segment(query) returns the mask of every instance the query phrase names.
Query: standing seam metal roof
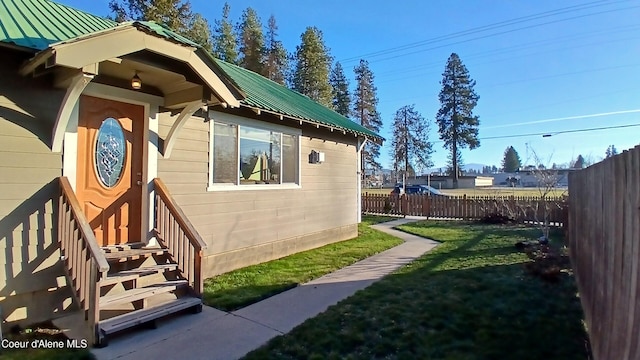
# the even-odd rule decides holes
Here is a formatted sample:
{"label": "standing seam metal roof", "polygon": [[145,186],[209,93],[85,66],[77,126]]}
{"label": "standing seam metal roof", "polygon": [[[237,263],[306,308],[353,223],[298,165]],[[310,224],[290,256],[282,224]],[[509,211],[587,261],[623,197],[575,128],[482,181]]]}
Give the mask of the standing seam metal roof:
{"label": "standing seam metal roof", "polygon": [[[72,40],[94,33],[129,24],[152,35],[165,38],[169,41],[202,49],[199,45],[164,26],[154,22],[139,21],[123,24],[47,0],[0,0],[0,41],[33,50],[41,51],[56,43]],[[285,87],[249,70],[215,59],[215,63],[221,68],[231,81],[237,85],[247,96],[240,102],[247,106],[345,131],[379,140],[384,140],[377,134],[299,93]]]}
{"label": "standing seam metal roof", "polygon": [[35,50],[44,50],[51,44],[117,26],[117,22],[99,17],[64,5],[45,0],[0,0],[0,41]]}
{"label": "standing seam metal roof", "polygon": [[317,123],[326,126],[381,140],[380,136],[347,118],[301,94],[249,70],[217,59],[218,64],[246,93],[248,97],[241,101],[245,105],[289,117]]}

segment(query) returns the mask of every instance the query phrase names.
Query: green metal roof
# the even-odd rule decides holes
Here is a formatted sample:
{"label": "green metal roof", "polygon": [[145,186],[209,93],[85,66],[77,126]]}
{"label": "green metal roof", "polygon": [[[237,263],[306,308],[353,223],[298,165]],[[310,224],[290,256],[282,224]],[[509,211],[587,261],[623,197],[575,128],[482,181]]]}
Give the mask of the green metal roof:
{"label": "green metal roof", "polygon": [[240,67],[220,60],[216,60],[218,64],[225,72],[246,94],[246,98],[240,102],[245,105],[289,117],[304,120],[326,126],[380,140],[383,140],[379,135],[371,131],[330,109],[301,94],[249,70]]}
{"label": "green metal roof", "polygon": [[50,44],[118,26],[117,22],[100,17],[60,4],[46,0],[0,0],[0,41],[31,49],[45,50]]}
{"label": "green metal roof", "polygon": [[[189,46],[193,46],[204,52],[196,43],[172,31],[167,27],[154,22],[138,21],[122,24],[64,5],[47,0],[0,0],[0,41],[21,47],[41,51],[56,43],[69,41],[121,26],[133,26],[152,35],[165,38],[169,41]],[[368,137],[379,141],[383,140],[380,136],[330,109],[319,104],[305,96],[272,81],[256,73],[214,58],[211,65],[220,67],[228,77],[245,95],[241,103],[247,106],[293,118]],[[208,58],[213,59],[210,53],[205,53]]]}

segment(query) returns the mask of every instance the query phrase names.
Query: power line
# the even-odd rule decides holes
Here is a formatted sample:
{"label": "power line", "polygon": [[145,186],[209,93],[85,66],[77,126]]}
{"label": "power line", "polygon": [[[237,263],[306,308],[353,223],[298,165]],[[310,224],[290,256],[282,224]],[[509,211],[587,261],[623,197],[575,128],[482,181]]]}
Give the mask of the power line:
{"label": "power line", "polygon": [[[509,26],[573,12],[625,2],[629,2],[627,0],[613,2],[609,1],[597,1],[585,4],[571,6],[516,18],[495,23],[432,38],[404,45],[339,60],[343,63],[353,62],[366,57],[370,59],[381,56],[420,47],[426,45],[453,39],[484,32]],[[501,32],[495,33],[450,44],[444,45],[445,46],[466,42],[497,35],[529,28],[541,26],[557,22],[570,20],[582,17],[596,15],[614,11],[618,11],[628,9],[626,8],[612,10],[593,13],[562,19],[540,24],[536,24]],[[379,60],[370,60],[370,62],[391,59],[400,56],[406,56],[416,52],[390,57]],[[441,47],[443,46],[439,46],[434,48],[424,49],[417,52],[421,52]]]}
{"label": "power line", "polygon": [[347,58],[340,60],[340,62],[347,62],[356,61],[364,57],[373,57],[417,47],[428,44],[476,33],[515,24],[516,23],[534,20],[541,16],[546,17],[553,16],[568,11],[575,11],[593,7],[608,5],[605,1],[596,1],[589,3],[580,5],[576,5],[529,15],[482,26],[456,32],[399,46],[394,47]]}
{"label": "power line", "polygon": [[417,54],[423,52],[434,50],[460,44],[467,43],[472,41],[484,39],[500,35],[511,33],[518,31],[552,24],[586,17],[625,10],[640,8],[640,6],[630,6],[632,7],[621,8],[593,13],[585,14],[577,16],[536,24],[503,31],[475,37],[450,43],[448,43],[419,50],[374,60],[369,60],[369,63],[379,62]]}
{"label": "power line", "polygon": [[578,129],[568,130],[553,132],[549,132],[533,133],[523,134],[505,135],[501,136],[485,137],[479,139],[481,140],[487,140],[509,138],[521,137],[534,136],[543,136],[548,135],[548,136],[571,133],[606,130],[623,128],[638,127],[640,124],[627,124],[625,125],[609,126],[605,127],[589,128]]}
{"label": "power line", "polygon": [[501,125],[491,126],[482,128],[485,129],[491,129],[529,125],[561,121],[591,118],[602,117],[616,115],[634,113],[640,112],[640,109],[635,109],[631,110],[623,110],[581,115],[562,117],[531,121],[516,123],[512,123]]}
{"label": "power line", "polygon": [[[475,65],[483,65],[510,60],[533,55],[547,53],[555,51],[563,51],[590,46],[594,46],[604,44],[610,44],[614,42],[635,40],[639,37],[622,38],[612,39],[609,37],[602,41],[585,43],[579,44],[575,44],[575,40],[610,34],[640,30],[640,25],[631,25],[611,28],[606,31],[593,31],[541,40],[495,49],[483,51],[467,55],[465,55],[465,60],[482,58],[513,53],[524,50],[533,49],[540,50],[542,45],[553,45],[557,43],[563,44],[560,48],[557,47],[542,51],[530,52],[522,55],[507,57],[479,63],[475,63]],[[443,66],[441,61],[416,65],[375,74],[377,79],[383,78],[387,82],[409,78],[413,78],[416,76],[406,77],[390,77],[389,75],[408,73],[415,73],[425,69],[439,69]],[[569,41],[575,45],[571,46],[566,46]]]}
{"label": "power line", "polygon": [[[535,81],[557,78],[561,77],[577,75],[594,73],[633,67],[638,67],[640,63],[635,63],[633,64],[628,64],[597,68],[587,69],[582,70],[543,76],[531,78],[520,79],[502,83],[486,84],[480,87],[483,89],[488,89],[497,87],[513,85]],[[419,97],[415,97],[408,99],[410,100],[423,99],[438,96],[439,93],[432,93],[430,94],[423,94]],[[384,99],[378,103],[381,104],[385,104],[398,102],[406,98],[398,98],[396,99]],[[378,83],[387,83],[389,80]],[[406,77],[410,79],[414,77]]]}

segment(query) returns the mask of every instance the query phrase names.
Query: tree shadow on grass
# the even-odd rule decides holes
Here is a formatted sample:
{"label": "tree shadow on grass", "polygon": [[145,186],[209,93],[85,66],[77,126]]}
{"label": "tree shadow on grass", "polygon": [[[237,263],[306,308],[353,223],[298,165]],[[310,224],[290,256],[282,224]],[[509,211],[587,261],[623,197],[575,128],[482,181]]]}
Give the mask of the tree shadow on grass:
{"label": "tree shadow on grass", "polygon": [[341,358],[504,359],[587,359],[586,335],[582,322],[582,312],[572,277],[564,272],[559,283],[551,284],[525,274],[521,264],[480,267],[462,270],[431,271],[430,266],[418,267],[410,272],[394,274],[330,308],[324,313],[302,324],[287,335],[272,340],[267,346],[249,354],[248,359]]}
{"label": "tree shadow on grass", "polygon": [[[513,246],[518,241],[535,237],[536,229],[520,227],[512,228],[468,224],[466,236],[443,233],[443,243],[434,250],[402,269],[335,305],[322,314],[302,324],[287,335],[274,339],[265,347],[249,354],[248,359],[341,358],[505,359],[586,359],[588,355],[588,339],[582,322],[583,315],[574,279],[568,271],[560,273],[557,283],[549,283],[527,274],[523,265],[530,260]],[[452,224],[434,224],[445,231]]]}

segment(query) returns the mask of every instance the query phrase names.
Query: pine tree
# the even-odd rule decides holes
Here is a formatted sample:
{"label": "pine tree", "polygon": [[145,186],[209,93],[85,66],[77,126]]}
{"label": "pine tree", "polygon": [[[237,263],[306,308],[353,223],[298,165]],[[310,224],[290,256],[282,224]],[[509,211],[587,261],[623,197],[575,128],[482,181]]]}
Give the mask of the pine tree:
{"label": "pine tree", "polygon": [[238,60],[238,56],[236,38],[235,34],[233,30],[233,26],[229,19],[230,8],[229,4],[225,2],[223,9],[221,20],[216,20],[215,23],[213,47],[213,54],[217,58],[230,63],[236,64]]}
{"label": "pine tree", "polygon": [[201,46],[209,52],[213,51],[212,50],[212,43],[211,38],[212,38],[210,26],[208,22],[201,14],[197,13],[190,20],[189,24],[185,33],[185,36]]}
{"label": "pine tree", "polygon": [[415,110],[414,105],[401,107],[395,114],[392,133],[393,132],[391,155],[393,160],[393,168],[405,171],[406,176],[409,176],[409,171],[414,166],[420,169],[424,169],[433,166],[430,157],[433,152],[432,145],[428,140],[429,124],[420,113]]}
{"label": "pine tree", "polygon": [[[463,174],[463,169],[464,165],[462,157],[460,150],[458,150],[455,159],[452,157],[452,153],[449,153],[447,157],[447,167],[446,171],[447,175],[451,176],[455,179]],[[458,169],[458,171],[454,171],[454,169]]]}
{"label": "pine tree", "polygon": [[265,44],[261,22],[255,10],[249,7],[243,12],[238,29],[239,50],[240,56],[239,63],[242,67],[260,74],[264,74]]}
{"label": "pine tree", "polygon": [[618,154],[618,152],[614,145],[610,145],[606,150],[606,157],[604,158],[609,158]]}
{"label": "pine tree", "polygon": [[[378,102],[377,93],[377,89],[374,83],[374,76],[369,67],[368,62],[361,59],[359,65],[354,68],[356,84],[356,89],[354,93],[353,109],[352,114],[353,118],[364,127],[374,132],[379,132],[382,125],[382,120],[377,108]],[[367,142],[362,152],[363,160],[363,171],[368,166],[372,168],[380,168],[381,166],[377,160],[380,154],[380,145],[372,142]]]}
{"label": "pine tree", "polygon": [[510,146],[505,150],[502,162],[503,172],[515,172],[522,166],[520,157],[517,152],[513,147],[514,146]]}
{"label": "pine tree", "polygon": [[[436,117],[439,127],[440,139],[444,141],[444,145],[451,153],[452,168],[460,168],[457,160],[461,158],[460,149],[467,147],[474,149],[480,146],[478,137],[479,117],[473,115],[473,110],[477,104],[479,97],[474,91],[475,81],[470,78],[469,73],[457,54],[452,53],[447,62],[441,83],[442,89],[439,95],[441,106]],[[458,188],[458,172],[453,172],[453,187]]]}
{"label": "pine tree", "polygon": [[331,86],[329,82],[329,76],[331,64],[331,58],[329,54],[329,49],[324,45],[322,33],[319,29],[309,26],[301,36],[301,44],[296,47],[296,51],[294,55],[295,66],[292,74],[291,83],[291,87],[300,93],[325,106],[330,107],[332,106]]}
{"label": "pine tree", "polygon": [[277,40],[277,31],[278,29],[275,18],[272,14],[268,21],[266,56],[266,62],[264,68],[264,76],[280,84],[284,85],[285,83],[288,64],[288,55],[281,41]]}
{"label": "pine tree", "polygon": [[332,104],[335,111],[346,117],[349,117],[351,106],[351,96],[349,90],[349,84],[342,67],[340,63],[336,62],[330,74],[330,83],[332,87]]}
{"label": "pine tree", "polygon": [[177,0],[156,0],[152,1],[146,0],[110,0],[109,7],[117,21],[141,20],[148,21],[154,21],[160,24],[164,24],[181,35],[188,36],[187,34],[193,17],[191,10],[191,4],[189,1]]}

